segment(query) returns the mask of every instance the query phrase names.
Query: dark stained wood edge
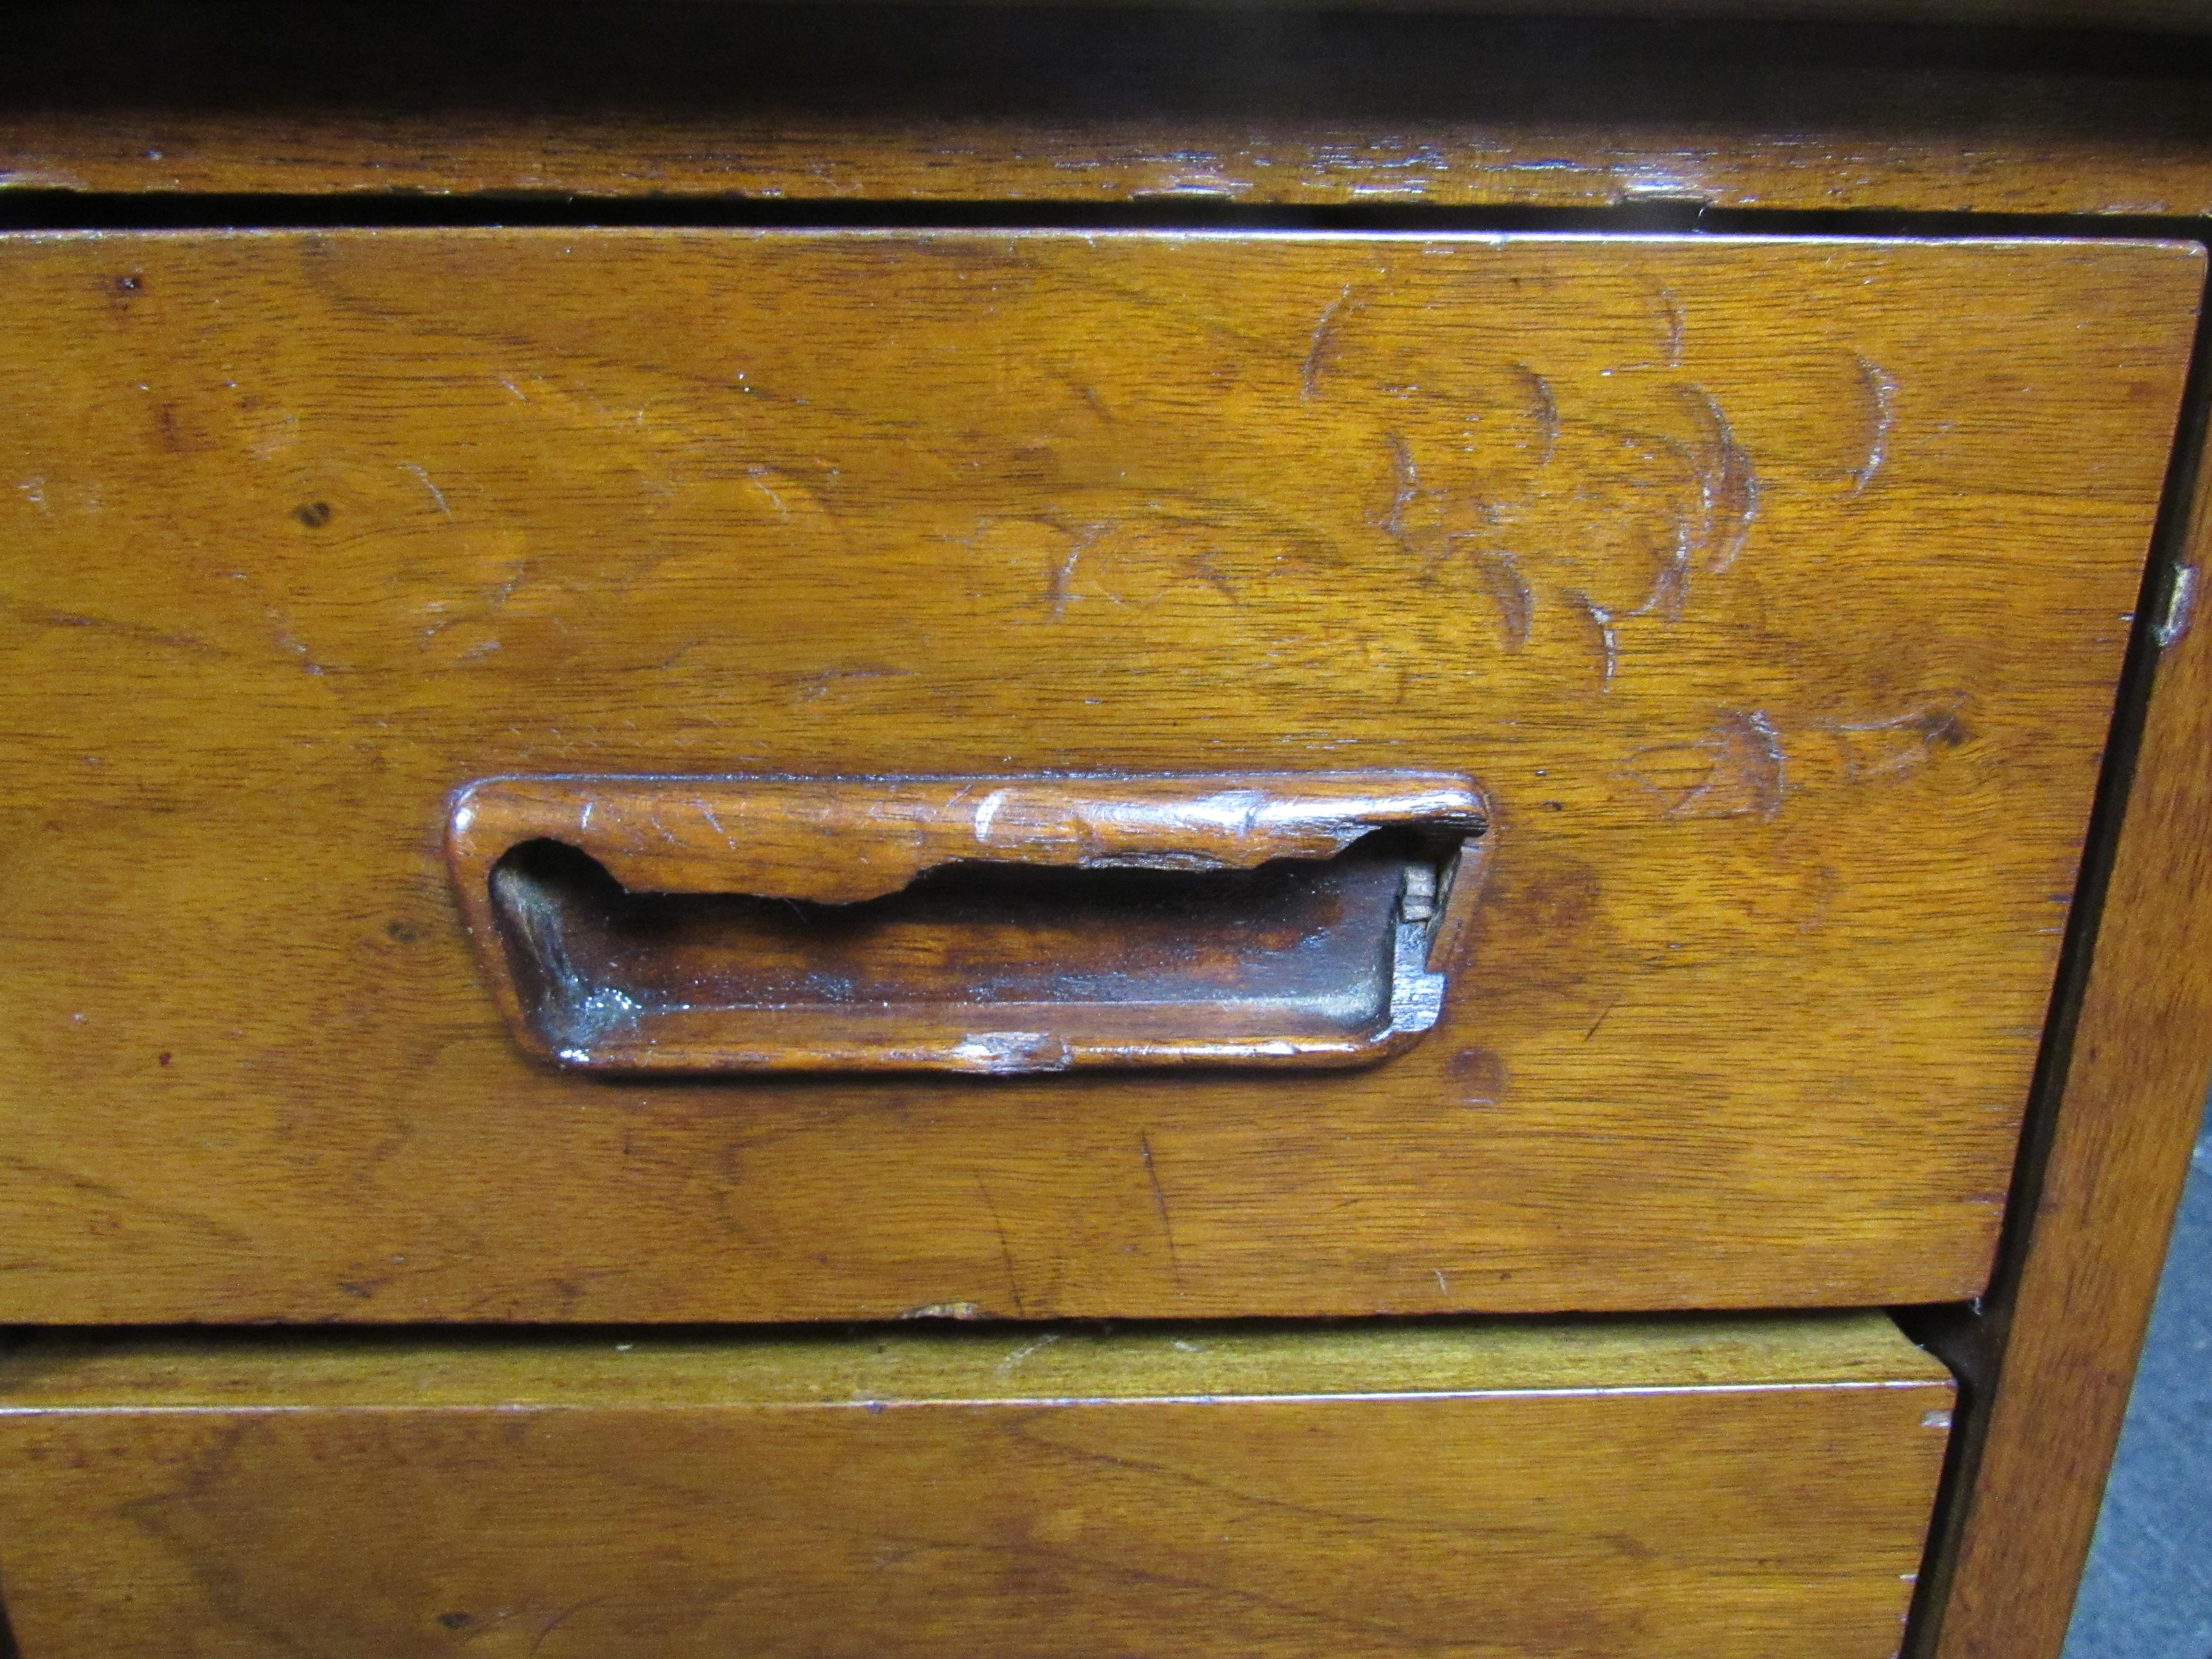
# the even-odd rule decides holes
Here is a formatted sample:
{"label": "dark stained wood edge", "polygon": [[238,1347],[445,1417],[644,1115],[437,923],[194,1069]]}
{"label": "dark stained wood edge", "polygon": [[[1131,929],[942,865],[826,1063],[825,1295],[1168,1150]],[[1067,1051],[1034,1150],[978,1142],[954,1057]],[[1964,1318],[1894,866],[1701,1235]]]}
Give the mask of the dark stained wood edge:
{"label": "dark stained wood edge", "polygon": [[[1355,209],[1606,210],[1671,202],[1759,210],[2182,216],[2212,211],[2212,131],[2203,114],[2212,44],[2199,35],[1955,25],[2021,15],[2009,0],[1953,6],[1899,0],[1899,24],[1829,21],[1691,21],[1262,6],[693,4],[555,8],[495,3],[464,7],[46,6],[16,21],[0,61],[0,197],[209,194],[750,202],[1007,203]],[[2192,8],[2143,0],[2127,13],[2074,6],[2074,21],[2185,22]]]}
{"label": "dark stained wood edge", "polygon": [[2085,871],[2069,976],[2058,988],[2039,1097],[2021,1154],[2005,1243],[1989,1294],[1968,1315],[1920,1333],[1962,1373],[1966,1406],[1908,1652],[1921,1659],[2057,1659],[2065,1638],[2212,1073],[2212,609],[2202,603],[2212,562],[2212,447],[2205,431],[2206,352],[2200,337],[2191,422],[2168,501],[2186,502],[2148,577],[2131,667],[2135,699],[2123,702],[2105,787],[2109,864]]}

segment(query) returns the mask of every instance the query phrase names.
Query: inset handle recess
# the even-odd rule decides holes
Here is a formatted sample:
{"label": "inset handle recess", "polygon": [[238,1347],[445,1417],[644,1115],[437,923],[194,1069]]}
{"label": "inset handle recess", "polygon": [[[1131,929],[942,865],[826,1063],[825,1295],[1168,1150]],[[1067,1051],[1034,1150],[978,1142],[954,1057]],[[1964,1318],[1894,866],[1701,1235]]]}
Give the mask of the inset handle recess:
{"label": "inset handle recess", "polygon": [[452,800],[447,851],[465,915],[504,1012],[526,1049],[563,1066],[622,1071],[925,1070],[1000,1073],[1177,1064],[1340,1066],[1379,1059],[1434,1024],[1478,884],[1487,808],[1472,781],[1449,773],[1353,773],[906,778],[561,777],[490,779],[467,786]]}

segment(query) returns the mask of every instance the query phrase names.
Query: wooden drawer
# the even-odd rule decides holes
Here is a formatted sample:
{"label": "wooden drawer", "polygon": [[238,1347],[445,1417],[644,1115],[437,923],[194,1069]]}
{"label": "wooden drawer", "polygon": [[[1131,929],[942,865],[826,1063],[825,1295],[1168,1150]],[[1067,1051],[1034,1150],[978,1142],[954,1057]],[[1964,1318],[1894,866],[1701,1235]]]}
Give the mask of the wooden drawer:
{"label": "wooden drawer", "polygon": [[1078,1331],[701,1339],[157,1336],[106,1343],[41,1338],[0,1363],[0,1568],[23,1656],[315,1654],[336,1659],[444,1655],[759,1656],[1463,1655],[1536,1659],[1887,1659],[1896,1649],[1951,1415],[1948,1377],[1877,1315],[1797,1319],[1340,1329],[1320,1334],[1190,1328],[1103,1337]]}
{"label": "wooden drawer", "polygon": [[[2202,273],[2195,247],[2114,241],[567,229],[15,236],[0,242],[0,531],[9,678],[0,689],[0,975],[10,994],[0,1089],[9,1246],[0,1316],[15,1320],[840,1319],[927,1310],[1044,1316],[1870,1304],[1969,1297],[1984,1280],[2177,408]],[[1471,778],[1489,803],[1488,867],[1464,963],[1433,1030],[1378,1066],[1328,1074],[671,1080],[560,1074],[521,1054],[478,975],[441,853],[451,792],[493,775],[1290,773],[1436,771]]]}

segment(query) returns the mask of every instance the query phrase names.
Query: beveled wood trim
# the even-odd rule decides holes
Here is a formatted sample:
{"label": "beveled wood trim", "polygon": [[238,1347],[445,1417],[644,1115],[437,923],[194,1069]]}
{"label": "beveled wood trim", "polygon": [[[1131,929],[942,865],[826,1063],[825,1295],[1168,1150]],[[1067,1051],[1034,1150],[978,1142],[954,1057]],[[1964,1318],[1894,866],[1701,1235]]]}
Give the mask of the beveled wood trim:
{"label": "beveled wood trim", "polygon": [[2179,558],[2146,622],[2148,647],[2156,651],[2144,723],[2070,1043],[2056,1060],[2063,1085],[2041,1145],[2030,1137],[2014,1206],[2029,1206],[1962,1354],[1972,1405],[1954,1486],[1949,1532],[1916,1648],[1930,1659],[2055,1659],[2063,1644],[2188,1168],[2212,1064],[2212,622],[2196,602],[2212,558],[2212,471],[2200,456]]}

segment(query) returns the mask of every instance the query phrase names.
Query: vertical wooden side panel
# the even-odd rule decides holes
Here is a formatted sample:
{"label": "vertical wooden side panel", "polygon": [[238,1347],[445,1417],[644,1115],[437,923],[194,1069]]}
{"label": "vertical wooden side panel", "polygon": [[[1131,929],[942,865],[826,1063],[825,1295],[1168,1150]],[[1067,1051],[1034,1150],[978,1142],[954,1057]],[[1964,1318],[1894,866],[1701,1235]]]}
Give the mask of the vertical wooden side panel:
{"label": "vertical wooden side panel", "polygon": [[2025,1187],[2035,1207],[2012,1274],[2000,1274],[1984,1336],[1990,1406],[1960,1480],[1960,1513],[1948,1572],[1920,1647],[1937,1659],[2051,1659],[2062,1648],[2149,1316],[2212,1066],[2212,617],[2189,618],[2212,560],[2212,468],[2199,463],[2165,647],[2156,665],[2135,771],[2039,1184]]}

